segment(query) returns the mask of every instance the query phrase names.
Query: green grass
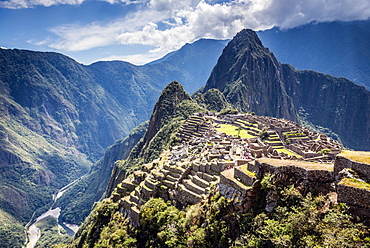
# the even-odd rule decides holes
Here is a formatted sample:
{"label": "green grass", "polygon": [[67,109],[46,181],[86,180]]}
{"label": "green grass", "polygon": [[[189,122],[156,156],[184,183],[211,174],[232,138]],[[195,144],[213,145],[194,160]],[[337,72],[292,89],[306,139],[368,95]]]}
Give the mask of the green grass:
{"label": "green grass", "polygon": [[370,152],[360,151],[353,151],[343,150],[339,155],[357,162],[366,163],[370,164]]}
{"label": "green grass", "polygon": [[279,140],[265,140],[264,142],[271,144],[278,143],[283,143]]}
{"label": "green grass", "polygon": [[370,190],[370,184],[353,178],[343,178],[339,184],[342,184],[348,186],[362,189],[366,190]]}
{"label": "green grass", "polygon": [[239,131],[241,132],[239,133],[240,132],[236,129],[239,127],[229,124],[220,124],[220,127],[218,128],[216,128],[216,130],[222,133],[224,133],[228,135],[238,136],[238,132],[241,138],[246,138],[250,139],[251,138],[255,138],[256,136],[251,135],[246,132],[248,131],[243,129]]}
{"label": "green grass", "polygon": [[289,156],[292,155],[296,156],[297,158],[301,158],[303,157],[285,148],[280,148],[282,149],[274,149],[279,153],[283,152],[285,153],[289,155]]}
{"label": "green grass", "polygon": [[246,174],[251,177],[256,178],[257,176],[257,174],[249,170],[248,169],[248,165],[246,164],[241,166],[240,165],[240,169]]}

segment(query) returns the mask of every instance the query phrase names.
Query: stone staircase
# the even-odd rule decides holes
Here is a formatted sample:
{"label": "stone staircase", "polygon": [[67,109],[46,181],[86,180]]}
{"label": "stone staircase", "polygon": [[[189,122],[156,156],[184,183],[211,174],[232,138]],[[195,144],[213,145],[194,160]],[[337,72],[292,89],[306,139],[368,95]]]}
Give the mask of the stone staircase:
{"label": "stone staircase", "polygon": [[197,137],[201,138],[206,131],[209,130],[209,126],[202,117],[198,116],[190,116],[184,123],[180,128],[179,136],[183,141],[187,141],[191,139],[193,137]]}
{"label": "stone staircase", "polygon": [[217,176],[217,173],[211,171],[209,165],[207,170],[202,168],[204,172],[199,171],[199,165],[196,166],[192,165],[188,175],[182,180],[178,184],[178,188],[181,193],[177,199],[180,202],[185,205],[190,204],[194,204],[206,198],[210,191],[210,187],[212,183],[215,183],[219,181],[219,176]]}
{"label": "stone staircase", "polygon": [[272,130],[269,130],[267,131],[268,135],[267,139],[266,139],[263,141],[274,149],[280,149],[284,148],[284,145],[279,136],[276,132]]}
{"label": "stone staircase", "polygon": [[234,122],[234,124],[246,130],[247,130],[248,134],[252,135],[253,136],[258,137],[261,131],[262,130],[258,129],[258,125],[251,123],[243,119],[236,119]]}

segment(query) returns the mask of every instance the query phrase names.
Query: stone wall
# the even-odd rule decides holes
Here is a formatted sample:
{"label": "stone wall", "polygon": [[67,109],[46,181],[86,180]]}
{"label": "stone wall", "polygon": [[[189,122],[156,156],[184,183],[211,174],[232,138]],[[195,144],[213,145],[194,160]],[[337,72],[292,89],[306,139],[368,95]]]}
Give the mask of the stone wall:
{"label": "stone wall", "polygon": [[367,208],[369,212],[367,216],[370,216],[370,192],[369,190],[353,187],[351,187],[341,183],[340,182],[337,186],[337,190],[338,198],[337,197],[338,202],[341,202],[346,203],[350,205],[359,206],[365,208]]}
{"label": "stone wall", "polygon": [[335,174],[336,175],[345,168],[349,168],[352,169],[363,176],[370,180],[370,164],[362,163],[350,160],[350,159],[337,155],[334,166],[334,170]]}

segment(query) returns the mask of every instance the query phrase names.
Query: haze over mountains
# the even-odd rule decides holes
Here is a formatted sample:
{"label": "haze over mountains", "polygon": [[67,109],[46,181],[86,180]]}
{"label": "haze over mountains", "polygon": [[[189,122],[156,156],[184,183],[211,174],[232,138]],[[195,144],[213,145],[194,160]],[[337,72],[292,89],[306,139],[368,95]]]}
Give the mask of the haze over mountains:
{"label": "haze over mountains", "polygon": [[282,30],[278,28],[257,32],[264,45],[270,49],[281,63],[291,64],[296,68],[302,70],[313,70],[339,77],[344,77],[370,90],[370,53],[369,49],[370,45],[370,20],[365,21],[312,23],[291,29],[286,30]]}

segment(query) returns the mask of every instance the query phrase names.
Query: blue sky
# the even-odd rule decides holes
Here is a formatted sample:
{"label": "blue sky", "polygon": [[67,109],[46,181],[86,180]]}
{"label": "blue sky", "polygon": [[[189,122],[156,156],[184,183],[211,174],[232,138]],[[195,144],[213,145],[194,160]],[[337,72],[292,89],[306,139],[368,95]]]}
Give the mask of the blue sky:
{"label": "blue sky", "polygon": [[318,22],[340,20],[346,21],[368,19],[370,15],[370,0],[231,0],[227,1],[209,0],[0,0],[0,47],[26,49],[41,51],[53,51],[65,54],[84,64],[88,64],[100,60],[124,60],[136,64],[143,64],[161,57],[171,51],[178,49],[186,43],[190,43],[201,38],[230,39],[239,31],[244,28],[251,28],[255,30],[262,30],[277,26],[284,28],[290,28],[314,21]]}

